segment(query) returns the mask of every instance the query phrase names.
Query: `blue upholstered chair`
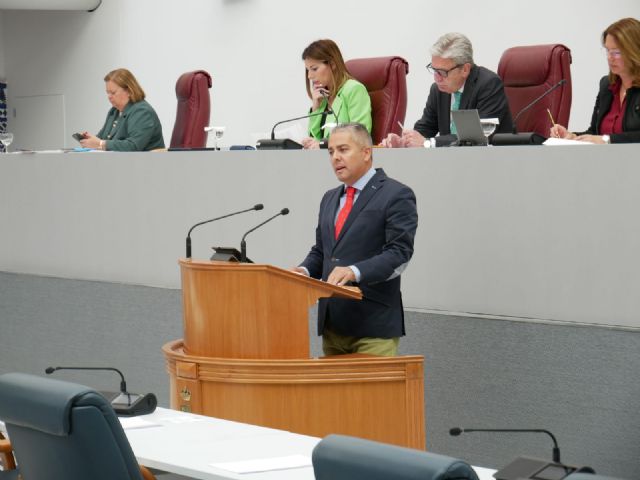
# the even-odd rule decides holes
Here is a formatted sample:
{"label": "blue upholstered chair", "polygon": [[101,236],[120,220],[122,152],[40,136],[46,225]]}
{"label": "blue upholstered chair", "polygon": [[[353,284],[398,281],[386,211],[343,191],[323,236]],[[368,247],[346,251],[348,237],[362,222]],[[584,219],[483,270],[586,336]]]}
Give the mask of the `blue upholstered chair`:
{"label": "blue upholstered chair", "polygon": [[564,478],[564,480],[622,480],[622,479],[606,476],[596,474],[586,473],[574,473]]}
{"label": "blue upholstered chair", "polygon": [[[112,407],[104,397],[88,387],[72,383],[20,373],[0,374],[0,418],[4,421],[20,474],[26,479],[105,480],[133,480],[154,479],[153,475],[145,468],[139,466],[119,421]],[[6,472],[2,472],[0,479],[5,480]]]}
{"label": "blue upholstered chair", "polygon": [[312,461],[316,480],[429,480],[478,480],[476,473],[467,463],[457,459],[423,451],[400,447],[343,435],[329,435],[319,442],[312,453]]}

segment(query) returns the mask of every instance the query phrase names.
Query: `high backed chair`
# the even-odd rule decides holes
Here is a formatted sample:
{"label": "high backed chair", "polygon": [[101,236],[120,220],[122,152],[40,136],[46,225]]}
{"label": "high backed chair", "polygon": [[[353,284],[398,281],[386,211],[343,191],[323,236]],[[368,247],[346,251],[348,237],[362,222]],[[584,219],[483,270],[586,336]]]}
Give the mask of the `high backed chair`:
{"label": "high backed chair", "polygon": [[0,374],[0,418],[4,421],[14,452],[19,472],[25,479],[106,480],[145,480],[155,478],[148,470],[139,466],[113,408],[105,398],[88,387],[68,382],[19,373]]}
{"label": "high backed chair", "polygon": [[369,93],[372,107],[372,138],[375,145],[380,142],[390,133],[402,134],[399,123],[403,123],[405,118],[407,103],[407,95],[406,76],[409,70],[407,61],[397,56],[353,59],[346,62],[347,69],[353,77],[365,85]]}
{"label": "high backed chair", "polygon": [[210,111],[211,107],[209,90],[212,85],[211,76],[205,71],[199,70],[182,74],[176,82],[177,112],[170,145],[171,148],[201,148],[206,146],[207,134],[204,129],[209,123]]}
{"label": "high backed chair", "polygon": [[417,450],[341,435],[329,435],[319,442],[313,451],[312,460],[316,480],[349,480],[356,479],[379,480],[448,480],[478,480],[476,473],[467,463],[453,458]]}
{"label": "high backed chair", "polygon": [[[570,51],[566,46],[559,44],[519,46],[507,49],[502,55],[498,67],[498,75],[502,79],[513,118],[518,132],[534,132],[548,138],[551,122],[547,109],[549,109],[556,123],[567,126],[569,120],[572,96],[571,71],[570,73],[571,55]],[[564,78],[564,83],[540,100],[527,111],[522,110]]]}

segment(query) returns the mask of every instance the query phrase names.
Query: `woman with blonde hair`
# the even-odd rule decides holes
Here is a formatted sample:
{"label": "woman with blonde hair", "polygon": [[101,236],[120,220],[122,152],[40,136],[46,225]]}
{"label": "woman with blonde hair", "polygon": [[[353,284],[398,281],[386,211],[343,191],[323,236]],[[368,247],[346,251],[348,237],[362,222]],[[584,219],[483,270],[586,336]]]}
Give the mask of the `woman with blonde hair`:
{"label": "woman with blonde hair", "polygon": [[365,86],[353,78],[347,70],[341,52],[334,41],[327,39],[322,39],[313,42],[303,50],[302,57],[305,67],[305,82],[308,95],[312,102],[310,113],[316,114],[309,118],[309,137],[302,141],[304,148],[319,148],[319,140],[329,137],[330,130],[329,125],[355,122],[360,123],[371,133],[372,123],[370,98]]}
{"label": "woman with blonde hair", "polygon": [[128,69],[121,68],[109,72],[104,78],[107,96],[112,106],[107,115],[104,125],[97,135],[93,135],[87,132],[83,132],[80,142],[83,147],[105,150],[122,151],[145,151],[164,148],[164,143],[161,124],[155,111],[145,99],[145,93],[132,73]]}
{"label": "woman with blonde hair", "polygon": [[640,142],[640,21],[634,18],[624,18],[610,25],[602,34],[602,43],[608,64],[609,74],[601,79],[599,92],[597,96],[590,127],[583,133],[575,133],[567,131],[566,127],[556,124],[550,130],[550,137],[573,139],[598,144]]}

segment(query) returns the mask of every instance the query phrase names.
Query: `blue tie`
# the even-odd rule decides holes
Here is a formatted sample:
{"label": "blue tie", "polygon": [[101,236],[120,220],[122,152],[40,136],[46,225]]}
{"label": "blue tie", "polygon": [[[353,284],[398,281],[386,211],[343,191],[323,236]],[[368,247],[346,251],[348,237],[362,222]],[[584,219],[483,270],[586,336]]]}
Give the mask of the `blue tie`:
{"label": "blue tie", "polygon": [[[461,97],[462,93],[459,91],[457,91],[452,94],[453,96],[453,103],[451,107],[451,111],[458,110],[459,110]],[[450,130],[452,134],[456,134],[457,130],[453,121],[452,119],[450,122]]]}

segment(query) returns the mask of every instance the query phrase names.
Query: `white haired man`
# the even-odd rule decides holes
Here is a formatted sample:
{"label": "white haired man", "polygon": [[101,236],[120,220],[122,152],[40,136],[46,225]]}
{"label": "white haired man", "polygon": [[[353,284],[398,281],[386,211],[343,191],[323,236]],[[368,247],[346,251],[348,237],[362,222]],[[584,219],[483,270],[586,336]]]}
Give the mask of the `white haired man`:
{"label": "white haired man", "polygon": [[401,137],[395,134],[389,134],[381,143],[387,147],[425,147],[448,146],[457,140],[455,127],[451,121],[451,110],[477,109],[481,118],[499,118],[499,123],[496,133],[512,133],[513,123],[511,114],[501,79],[495,73],[474,63],[472,45],[467,37],[459,33],[447,33],[439,38],[431,48],[431,61],[426,69],[435,76],[422,117],[415,124],[413,130],[405,130]]}

